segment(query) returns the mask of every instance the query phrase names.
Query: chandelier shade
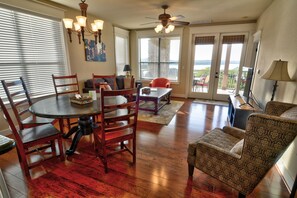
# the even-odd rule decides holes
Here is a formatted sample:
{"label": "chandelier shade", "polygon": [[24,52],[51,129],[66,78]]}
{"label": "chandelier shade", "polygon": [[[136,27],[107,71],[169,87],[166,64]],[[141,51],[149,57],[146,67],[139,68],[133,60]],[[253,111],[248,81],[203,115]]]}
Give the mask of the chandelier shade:
{"label": "chandelier shade", "polygon": [[[99,36],[99,43],[101,43],[101,31],[103,30],[103,26],[104,22],[105,21],[97,19],[90,25],[87,24],[87,10],[88,4],[85,3],[86,0],[81,0],[81,4],[80,2],[79,4],[81,11],[81,16],[76,16],[76,20],[78,21],[73,23],[73,19],[67,18],[65,18],[63,19],[64,25],[67,30],[69,37],[70,42],[72,42],[72,40],[71,36],[72,32],[76,32],[79,40],[79,44],[81,44],[81,36],[83,41],[85,40],[85,32],[89,33],[94,35],[95,39],[95,43],[97,43],[97,39]],[[74,25],[74,29],[73,31],[73,27]]]}

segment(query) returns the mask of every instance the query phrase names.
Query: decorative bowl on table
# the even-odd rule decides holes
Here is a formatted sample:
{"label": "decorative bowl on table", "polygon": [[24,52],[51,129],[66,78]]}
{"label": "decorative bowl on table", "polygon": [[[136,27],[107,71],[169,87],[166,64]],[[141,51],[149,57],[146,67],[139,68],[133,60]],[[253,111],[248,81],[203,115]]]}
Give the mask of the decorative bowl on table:
{"label": "decorative bowl on table", "polygon": [[71,96],[70,100],[72,103],[81,104],[87,104],[93,102],[92,97],[88,96],[81,96],[76,95],[72,97]]}
{"label": "decorative bowl on table", "polygon": [[142,88],[141,92],[143,93],[141,94],[145,94],[149,95],[151,91],[150,87],[144,87],[145,88]]}

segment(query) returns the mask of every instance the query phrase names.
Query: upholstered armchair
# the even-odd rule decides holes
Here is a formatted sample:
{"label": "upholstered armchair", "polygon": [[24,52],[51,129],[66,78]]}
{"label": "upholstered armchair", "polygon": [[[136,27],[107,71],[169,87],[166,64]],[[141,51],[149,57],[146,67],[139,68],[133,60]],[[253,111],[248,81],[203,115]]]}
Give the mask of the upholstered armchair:
{"label": "upholstered armchair", "polygon": [[170,81],[166,78],[156,78],[154,79],[150,82],[149,87],[158,87],[169,88],[170,86]]}
{"label": "upholstered armchair", "polygon": [[188,159],[189,177],[193,176],[194,167],[230,186],[240,192],[238,197],[244,197],[250,193],[265,176],[268,171],[279,159],[297,135],[297,105],[272,101],[267,103],[264,114],[256,113],[250,115],[247,122],[246,130],[236,128],[227,126],[222,129],[217,128],[213,130],[193,143],[189,144],[188,151]]}

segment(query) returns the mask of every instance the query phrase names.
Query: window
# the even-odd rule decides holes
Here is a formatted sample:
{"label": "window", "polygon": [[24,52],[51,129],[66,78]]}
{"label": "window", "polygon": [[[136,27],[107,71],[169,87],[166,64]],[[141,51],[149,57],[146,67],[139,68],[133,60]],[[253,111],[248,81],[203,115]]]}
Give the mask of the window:
{"label": "window", "polygon": [[[51,75],[65,75],[68,71],[65,52],[63,31],[61,22],[53,19],[42,17],[7,9],[0,8],[0,26],[2,27],[0,33],[0,59],[0,80],[15,80],[22,76],[25,81],[27,87],[32,96],[37,96],[54,94],[54,89]],[[0,87],[0,95],[2,98],[6,98],[2,85]]]}
{"label": "window", "polygon": [[140,79],[152,79],[158,77],[164,77],[169,79],[172,81],[178,81],[179,60],[180,54],[180,37],[164,37],[160,38],[143,38],[139,39],[140,59],[139,65],[140,69]]}
{"label": "window", "polygon": [[116,69],[117,75],[126,75],[126,72],[123,71],[125,65],[128,64],[129,64],[129,32],[123,29],[121,29],[116,27],[114,28],[115,32],[115,43],[116,61]]}

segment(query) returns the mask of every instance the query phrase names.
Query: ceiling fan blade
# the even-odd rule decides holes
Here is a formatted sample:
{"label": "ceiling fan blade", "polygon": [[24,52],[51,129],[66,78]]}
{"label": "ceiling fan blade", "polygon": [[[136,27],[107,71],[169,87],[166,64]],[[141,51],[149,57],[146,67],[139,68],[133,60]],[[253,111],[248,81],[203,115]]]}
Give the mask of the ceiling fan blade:
{"label": "ceiling fan blade", "polygon": [[148,19],[158,20],[158,18],[150,17],[144,17]]}
{"label": "ceiling fan blade", "polygon": [[191,22],[179,21],[170,21],[171,24],[175,25],[179,26],[177,25],[184,26],[191,24],[189,23]]}
{"label": "ceiling fan blade", "polygon": [[157,21],[154,21],[156,22],[150,22],[141,24],[139,25],[144,25],[155,24],[159,24],[161,22]]}
{"label": "ceiling fan blade", "polygon": [[185,18],[183,15],[176,15],[178,16],[174,16],[169,19],[173,21],[175,20]]}

